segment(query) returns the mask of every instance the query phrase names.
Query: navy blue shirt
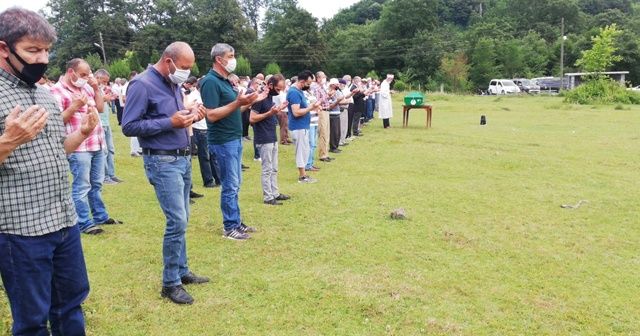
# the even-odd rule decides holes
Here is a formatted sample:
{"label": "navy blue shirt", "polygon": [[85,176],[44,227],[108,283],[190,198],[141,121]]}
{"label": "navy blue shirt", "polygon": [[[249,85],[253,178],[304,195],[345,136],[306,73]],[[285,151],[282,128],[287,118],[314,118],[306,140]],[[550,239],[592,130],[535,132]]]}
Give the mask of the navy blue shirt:
{"label": "navy blue shirt", "polygon": [[[277,122],[277,116],[274,114],[254,124],[254,140],[256,144],[264,144],[273,143],[277,142],[276,128]],[[273,96],[269,95],[267,98],[260,102],[254,104],[251,108],[251,110],[259,114],[263,114],[269,112],[274,105],[273,100]]]}
{"label": "navy blue shirt", "polygon": [[177,129],[172,127],[171,118],[177,111],[184,110],[183,99],[180,86],[169,82],[151,65],[147,70],[135,77],[128,85],[127,98],[122,119],[122,131],[126,136],[137,137],[142,148],[161,150],[175,150],[188,148],[190,143],[189,138],[188,128]]}
{"label": "navy blue shirt", "polygon": [[306,113],[306,114],[300,117],[294,117],[292,110],[292,105],[296,104],[300,105],[299,109],[305,109],[308,107],[306,98],[303,92],[293,86],[291,86],[287,94],[286,100],[289,102],[288,109],[289,122],[288,126],[289,130],[298,130],[309,129],[310,127],[311,118],[310,113]]}

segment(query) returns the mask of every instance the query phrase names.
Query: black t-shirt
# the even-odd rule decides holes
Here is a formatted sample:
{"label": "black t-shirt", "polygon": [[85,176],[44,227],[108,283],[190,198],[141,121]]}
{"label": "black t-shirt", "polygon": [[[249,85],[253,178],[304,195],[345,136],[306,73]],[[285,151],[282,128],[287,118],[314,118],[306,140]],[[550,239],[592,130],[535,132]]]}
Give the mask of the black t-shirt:
{"label": "black t-shirt", "polygon": [[[277,132],[276,134],[277,117],[276,115],[272,115],[254,124],[254,139],[256,144],[265,144],[277,142]],[[267,98],[260,102],[256,103],[252,105],[251,109],[259,114],[263,114],[269,112],[274,105],[272,96],[268,96]]]}
{"label": "black t-shirt", "polygon": [[[361,92],[355,93],[352,97],[354,101],[354,112],[364,112],[365,108],[365,104],[364,99],[365,95]],[[357,88],[354,85],[351,91],[353,91]]]}

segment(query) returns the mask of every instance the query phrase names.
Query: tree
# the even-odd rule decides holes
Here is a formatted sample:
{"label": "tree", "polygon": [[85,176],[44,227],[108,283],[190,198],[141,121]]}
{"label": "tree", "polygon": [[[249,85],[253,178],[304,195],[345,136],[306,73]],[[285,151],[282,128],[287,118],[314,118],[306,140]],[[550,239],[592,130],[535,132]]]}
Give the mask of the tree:
{"label": "tree", "polygon": [[265,64],[271,62],[278,62],[281,66],[284,73],[296,73],[305,68],[312,69],[319,69],[326,59],[326,40],[320,34],[316,19],[309,11],[299,8],[295,0],[279,0],[273,2],[266,13],[263,28],[265,32],[263,40],[257,53],[251,53],[249,58],[253,64]]}
{"label": "tree", "polygon": [[339,75],[350,74],[355,76],[364,74],[375,66],[375,59],[379,55],[374,43],[375,31],[375,27],[372,23],[365,25],[351,25],[344,29],[339,29],[329,43],[329,53],[326,71],[330,74]]}
{"label": "tree", "polygon": [[250,76],[252,75],[251,66],[249,60],[243,56],[238,56],[240,57],[236,57],[237,61],[237,65],[235,70],[234,73],[239,76]]}
{"label": "tree", "polygon": [[491,79],[497,77],[497,74],[495,62],[496,56],[495,58],[494,41],[491,39],[482,39],[477,43],[471,56],[471,60],[473,65],[470,70],[470,80],[478,87],[487,87]]}
{"label": "tree", "polygon": [[439,70],[445,80],[452,88],[453,92],[459,92],[459,89],[466,90],[470,67],[468,64],[468,58],[461,53],[459,54],[442,58],[441,64]]}
{"label": "tree", "polygon": [[599,30],[600,34],[592,38],[593,46],[591,49],[582,52],[583,57],[576,62],[576,66],[582,66],[586,72],[595,72],[597,73],[606,71],[608,67],[612,65],[616,62],[622,60],[622,57],[613,54],[616,52],[615,42],[615,38],[621,34],[622,32],[616,29],[616,23]]}
{"label": "tree", "polygon": [[126,61],[121,59],[114,62],[110,65],[108,70],[112,78],[124,78],[129,79],[129,75],[131,71]]}
{"label": "tree", "polygon": [[265,74],[268,75],[281,74],[281,70],[279,65],[277,63],[273,62],[270,62],[266,67],[264,71]]}
{"label": "tree", "polygon": [[97,53],[88,53],[84,58],[85,61],[89,64],[90,68],[93,72],[97,71],[99,69],[105,68],[105,65],[101,56]]}

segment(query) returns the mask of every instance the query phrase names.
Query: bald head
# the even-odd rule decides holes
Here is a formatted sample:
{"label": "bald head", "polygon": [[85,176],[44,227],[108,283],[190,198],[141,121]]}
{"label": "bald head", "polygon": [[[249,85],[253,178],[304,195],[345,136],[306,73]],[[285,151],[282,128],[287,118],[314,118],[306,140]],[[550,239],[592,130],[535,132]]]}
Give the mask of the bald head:
{"label": "bald head", "polygon": [[170,44],[164,51],[161,58],[153,67],[167,78],[169,78],[169,74],[173,74],[178,70],[189,70],[195,65],[195,56],[193,51],[187,43],[178,41]]}

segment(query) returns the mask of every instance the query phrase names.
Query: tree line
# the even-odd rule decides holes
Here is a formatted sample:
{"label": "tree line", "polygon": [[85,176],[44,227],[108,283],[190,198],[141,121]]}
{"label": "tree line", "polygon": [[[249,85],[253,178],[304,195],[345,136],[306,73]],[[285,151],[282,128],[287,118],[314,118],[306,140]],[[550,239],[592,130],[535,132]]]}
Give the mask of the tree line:
{"label": "tree line", "polygon": [[51,53],[51,74],[60,73],[69,59],[76,57],[89,58],[92,66],[104,66],[99,46],[99,33],[103,36],[106,56],[112,76],[125,77],[129,70],[140,70],[159,59],[161,51],[172,41],[180,40],[191,44],[198,62],[192,71],[198,76],[211,68],[210,49],[217,42],[231,43],[239,57],[238,75],[250,75],[267,70],[293,75],[303,69],[322,70],[333,76],[395,73],[399,81],[436,90],[442,83],[450,91],[468,91],[486,87],[491,78],[559,76],[562,22],[564,18],[564,72],[582,72],[583,66],[576,63],[593,44],[592,38],[600,33],[601,28],[615,23],[621,34],[615,40],[618,58],[607,70],[628,70],[631,83],[640,83],[640,0],[362,0],[348,8],[343,9],[330,19],[319,20],[293,0],[192,0],[187,2],[178,0],[50,0],[43,13],[57,29],[59,39]]}

